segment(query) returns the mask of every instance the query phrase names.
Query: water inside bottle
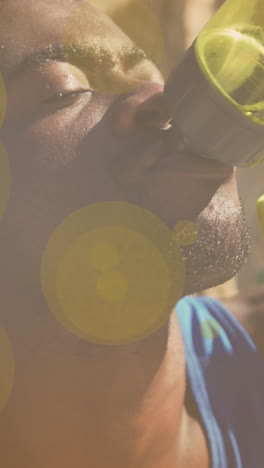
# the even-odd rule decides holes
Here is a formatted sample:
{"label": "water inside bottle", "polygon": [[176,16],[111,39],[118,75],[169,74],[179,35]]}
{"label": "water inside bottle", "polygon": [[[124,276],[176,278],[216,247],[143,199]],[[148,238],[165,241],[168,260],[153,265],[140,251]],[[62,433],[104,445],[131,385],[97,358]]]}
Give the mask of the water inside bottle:
{"label": "water inside bottle", "polygon": [[210,81],[224,94],[247,116],[260,124],[264,125],[264,34],[261,27],[247,26],[237,26],[233,28],[228,28],[218,29],[198,38],[197,43],[198,58],[203,69],[209,77]]}

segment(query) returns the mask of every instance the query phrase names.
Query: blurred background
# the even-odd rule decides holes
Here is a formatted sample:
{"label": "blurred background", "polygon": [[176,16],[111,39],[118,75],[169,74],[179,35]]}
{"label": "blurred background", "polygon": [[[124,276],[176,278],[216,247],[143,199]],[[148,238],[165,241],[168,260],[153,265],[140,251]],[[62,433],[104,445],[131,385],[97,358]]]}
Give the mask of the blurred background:
{"label": "blurred background", "polygon": [[[144,0],[155,12],[159,17],[165,41],[165,50],[161,67],[165,76],[167,76],[171,69],[181,58],[184,52],[214,13],[222,4],[224,0]],[[223,285],[205,292],[218,297],[229,297],[235,294],[238,290],[242,291],[252,286],[256,286],[257,278],[262,273],[264,283],[264,240],[261,235],[257,220],[256,209],[256,200],[260,195],[264,194],[264,164],[254,168],[238,170],[238,180],[240,196],[244,203],[246,214],[251,235],[252,243],[251,253],[248,262],[234,279]]]}

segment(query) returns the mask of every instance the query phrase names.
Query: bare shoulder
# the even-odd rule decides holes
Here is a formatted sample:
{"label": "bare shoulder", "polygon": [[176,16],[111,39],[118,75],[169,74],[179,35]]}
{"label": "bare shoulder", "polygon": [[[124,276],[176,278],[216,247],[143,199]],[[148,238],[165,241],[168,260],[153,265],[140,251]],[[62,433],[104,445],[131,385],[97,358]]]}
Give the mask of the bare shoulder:
{"label": "bare shoulder", "polygon": [[184,454],[181,465],[181,468],[210,468],[211,465],[209,444],[207,439],[206,432],[193,396],[188,385],[187,385],[184,408],[185,414],[185,420],[183,436],[183,454]]}
{"label": "bare shoulder", "polygon": [[181,464],[181,468],[210,468],[210,454],[208,446],[207,441],[203,427],[194,419],[190,418],[188,422],[187,429],[185,444],[185,449]]}

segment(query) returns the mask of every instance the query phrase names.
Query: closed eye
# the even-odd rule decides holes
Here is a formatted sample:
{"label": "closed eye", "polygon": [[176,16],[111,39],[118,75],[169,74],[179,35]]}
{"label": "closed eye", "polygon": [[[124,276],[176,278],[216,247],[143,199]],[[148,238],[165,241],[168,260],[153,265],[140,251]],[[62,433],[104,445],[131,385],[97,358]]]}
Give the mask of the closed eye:
{"label": "closed eye", "polygon": [[85,96],[93,93],[93,91],[89,89],[81,89],[77,90],[64,92],[59,93],[41,102],[46,106],[53,105],[57,108],[61,109],[78,103],[79,101],[80,103],[81,98]]}

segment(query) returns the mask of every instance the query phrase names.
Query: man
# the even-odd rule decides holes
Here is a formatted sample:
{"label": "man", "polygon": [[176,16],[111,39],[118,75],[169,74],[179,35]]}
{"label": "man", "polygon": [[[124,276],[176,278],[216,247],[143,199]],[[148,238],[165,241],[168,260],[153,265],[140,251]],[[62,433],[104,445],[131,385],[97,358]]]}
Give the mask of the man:
{"label": "man", "polygon": [[[144,286],[138,308],[149,303],[143,293],[145,289],[154,295],[153,312],[160,295],[156,288],[151,287],[163,264],[151,243],[129,229],[114,225],[104,231],[111,236],[111,245],[107,243],[98,226],[102,226],[102,216],[112,215],[124,219],[128,210],[134,220],[144,220],[165,237],[183,220],[191,220],[197,227],[198,237],[183,243],[186,270],[183,287],[177,291],[175,302],[182,297],[223,282],[234,275],[245,261],[248,253],[248,235],[238,196],[234,170],[223,165],[176,153],[170,127],[171,118],[163,96],[164,82],[157,68],[110,17],[87,1],[80,4],[79,0],[2,0],[1,4],[0,53],[1,71],[7,91],[7,107],[1,133],[3,147],[1,151],[2,165],[13,181],[2,196],[7,201],[1,221],[1,323],[13,347],[15,371],[13,387],[0,419],[0,465],[7,468],[113,468],[146,468],[261,467],[260,444],[246,443],[250,432],[263,439],[264,429],[253,420],[260,410],[249,405],[258,400],[263,389],[260,358],[248,337],[219,303],[206,299],[183,298],[160,324],[144,335],[140,328],[143,308],[132,339],[117,337],[118,321],[112,328],[117,308],[127,302],[128,287],[117,268],[120,243],[132,263],[135,257],[141,266],[142,252],[150,252],[149,260],[156,260],[143,278],[135,268]],[[252,382],[252,399],[241,386],[241,405],[233,408],[236,379],[241,375],[233,373],[242,363],[251,371],[248,354],[258,365],[259,384]],[[81,297],[94,299],[92,312],[82,309]],[[95,236],[98,242],[87,261],[82,262]],[[88,272],[98,280],[92,291],[88,287],[90,278]],[[96,304],[109,304],[105,315]],[[112,333],[112,347],[106,342],[109,329]],[[206,390],[204,381],[208,377],[208,394],[201,398]],[[172,155],[168,168],[164,162],[168,154]],[[176,289],[183,276],[178,275],[174,285]],[[184,263],[176,256],[176,269]],[[95,288],[103,297],[98,303]],[[127,319],[138,313],[136,306]],[[227,408],[236,418],[228,419]],[[90,219],[97,224],[91,232]],[[241,419],[245,428],[241,439]],[[115,232],[120,242],[115,244]],[[132,274],[131,282],[138,280]]]}

